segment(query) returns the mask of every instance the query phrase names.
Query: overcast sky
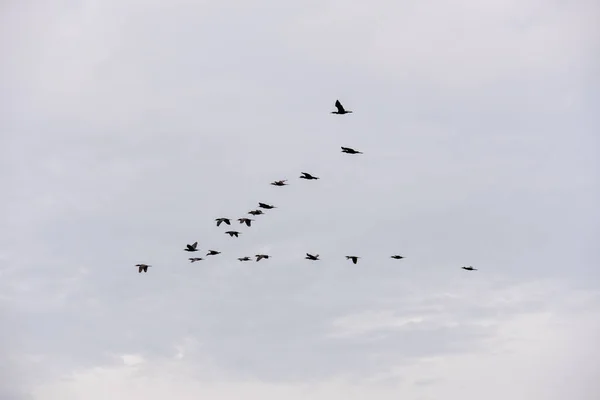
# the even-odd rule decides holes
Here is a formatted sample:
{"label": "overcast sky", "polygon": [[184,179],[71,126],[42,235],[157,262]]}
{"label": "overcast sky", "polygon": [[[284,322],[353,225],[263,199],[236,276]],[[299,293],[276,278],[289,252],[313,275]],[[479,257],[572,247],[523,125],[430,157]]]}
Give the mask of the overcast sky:
{"label": "overcast sky", "polygon": [[[600,398],[600,246],[600,113],[600,4],[594,0],[427,0],[187,1],[183,0],[7,1],[0,6],[0,183],[0,400],[315,399],[594,400]],[[241,218],[262,201],[279,207],[255,218],[254,226],[215,226],[215,217]],[[190,265],[184,246],[198,240],[201,258],[212,248],[223,253]],[[240,263],[236,257],[271,254],[269,261]],[[355,113],[332,116],[336,98]],[[362,150],[362,155],[341,154],[340,145]],[[301,170],[321,177],[316,181],[299,180]],[[136,263],[153,264],[146,275],[137,273]],[[321,254],[318,263],[303,259],[306,252]],[[276,179],[289,179],[286,188],[268,185]],[[243,232],[237,239],[223,233],[231,227]],[[362,256],[357,266],[344,259],[346,255]],[[478,271],[460,269],[472,264]]]}

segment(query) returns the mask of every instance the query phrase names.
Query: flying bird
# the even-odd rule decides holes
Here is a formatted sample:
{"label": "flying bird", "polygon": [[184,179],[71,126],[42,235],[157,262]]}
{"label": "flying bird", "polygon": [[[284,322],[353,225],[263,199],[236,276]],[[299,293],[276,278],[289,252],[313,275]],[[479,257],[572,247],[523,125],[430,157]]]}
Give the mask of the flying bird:
{"label": "flying bird", "polygon": [[343,153],[352,154],[363,154],[362,152],[355,150],[351,148],[345,147],[341,147]]}
{"label": "flying bird", "polygon": [[271,185],[278,186],[284,186],[289,184],[285,183],[286,182],[288,181],[286,180],[278,180],[280,181],[275,181],[271,183]]}
{"label": "flying bird", "polygon": [[306,255],[305,259],[314,260],[314,261],[319,260],[319,254],[315,255],[309,254],[311,253],[306,253]]}
{"label": "flying bird", "polygon": [[249,227],[251,226],[251,222],[255,220],[247,218],[240,218],[237,220],[241,223],[239,224],[244,224],[244,223]]}
{"label": "flying bird", "polygon": [[355,264],[357,264],[358,260],[361,257],[355,256],[346,256],[346,259],[351,260]]}
{"label": "flying bird", "polygon": [[330,113],[334,114],[338,114],[342,115],[343,114],[352,113],[352,111],[346,110],[344,108],[338,99],[337,101],[336,99],[335,106],[337,109],[337,111],[333,111]]}
{"label": "flying bird", "polygon": [[249,211],[248,214],[255,215],[253,216],[264,214],[262,210],[260,210],[256,209],[258,210]]}
{"label": "flying bird", "polygon": [[300,178],[310,180],[316,180],[320,178],[305,172],[300,172],[302,173],[302,177],[301,175]]}
{"label": "flying bird", "polygon": [[230,219],[228,218],[218,218],[216,219],[215,219],[217,227],[220,226],[221,223],[226,223],[227,225],[231,225],[230,223]]}
{"label": "flying bird", "polygon": [[258,202],[260,208],[269,209],[278,208],[276,207],[275,206],[264,203],[259,202],[259,204]]}
{"label": "flying bird", "polygon": [[219,251],[211,250],[210,249],[206,255],[208,256],[211,255],[217,255],[222,253]]}
{"label": "flying bird", "polygon": [[231,237],[239,237],[237,236],[241,233],[237,231],[228,231],[224,233],[231,235],[229,236]]}
{"label": "flying bird", "polygon": [[198,251],[197,247],[198,243],[199,242],[196,242],[191,245],[189,244],[186,245],[186,249],[184,249],[185,251],[192,252]]}
{"label": "flying bird", "polygon": [[394,255],[390,257],[393,259],[401,259],[405,257],[398,255]]}
{"label": "flying bird", "polygon": [[138,271],[140,274],[143,270],[144,273],[148,273],[147,272],[148,267],[151,267],[151,265],[143,264],[137,264],[134,266],[138,267]]}
{"label": "flying bird", "polygon": [[238,258],[239,261],[249,261],[251,260],[250,257],[246,257],[248,256],[244,257]]}
{"label": "flying bird", "polygon": [[472,267],[473,266],[470,266],[466,267],[460,267],[463,269],[470,271],[476,271],[478,270]]}
{"label": "flying bird", "polygon": [[256,262],[260,261],[262,259],[267,259],[271,256],[263,254],[262,254],[257,254],[256,256],[255,254],[256,260]]}
{"label": "flying bird", "polygon": [[189,258],[190,262],[192,263],[203,260],[203,258],[197,257],[193,258]]}

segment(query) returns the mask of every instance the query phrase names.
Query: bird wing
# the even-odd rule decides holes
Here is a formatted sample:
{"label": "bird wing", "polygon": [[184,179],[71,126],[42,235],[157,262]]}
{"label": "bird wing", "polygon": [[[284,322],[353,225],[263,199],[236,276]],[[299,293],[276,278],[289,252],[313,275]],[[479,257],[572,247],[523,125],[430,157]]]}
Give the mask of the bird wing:
{"label": "bird wing", "polygon": [[219,226],[220,226],[220,225],[223,221],[220,219],[215,220],[217,221],[217,224],[215,225]]}
{"label": "bird wing", "polygon": [[140,274],[142,272],[143,268],[140,264],[138,271]]}
{"label": "bird wing", "polygon": [[350,148],[345,147],[341,147],[342,150],[347,151],[352,151],[352,149]]}
{"label": "bird wing", "polygon": [[354,264],[358,264],[357,263],[358,258],[357,257],[353,257],[352,261],[353,261]]}
{"label": "bird wing", "polygon": [[224,219],[224,222],[228,225],[230,225],[230,220],[228,219]]}
{"label": "bird wing", "polygon": [[195,249],[196,249],[196,248],[198,244],[198,242],[195,242],[192,244],[192,248]]}
{"label": "bird wing", "polygon": [[246,219],[245,222],[248,227],[252,226],[251,225],[251,221],[248,219]]}
{"label": "bird wing", "polygon": [[342,105],[339,100],[336,100],[335,105],[336,109],[337,107],[338,112],[342,112],[341,113],[345,112],[345,110],[343,106]]}
{"label": "bird wing", "polygon": [[259,202],[259,207],[263,207],[268,206],[264,203]]}

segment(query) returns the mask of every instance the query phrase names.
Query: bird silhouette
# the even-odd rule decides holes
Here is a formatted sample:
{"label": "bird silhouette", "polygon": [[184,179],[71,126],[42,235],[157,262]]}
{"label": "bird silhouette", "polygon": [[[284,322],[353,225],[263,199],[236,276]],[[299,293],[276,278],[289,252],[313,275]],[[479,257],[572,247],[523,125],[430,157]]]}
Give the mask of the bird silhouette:
{"label": "bird silhouette", "polygon": [[230,219],[228,218],[218,218],[216,219],[215,219],[217,227],[220,226],[221,223],[226,223],[227,225],[231,225],[230,223]]}
{"label": "bird silhouette", "polygon": [[249,261],[251,260],[250,257],[246,257],[248,256],[244,257],[238,258],[239,261]]}
{"label": "bird silhouette", "polygon": [[280,181],[275,181],[271,183],[271,185],[278,186],[284,186],[289,184],[285,183],[286,182],[288,181],[286,180],[278,180]]}
{"label": "bird silhouette", "polygon": [[196,242],[192,244],[193,245],[187,244],[185,249],[183,250],[190,252],[194,252],[199,250],[197,248],[198,242]]}
{"label": "bird silhouette", "polygon": [[363,154],[362,152],[355,150],[351,148],[345,147],[341,147],[343,153],[352,154]]}
{"label": "bird silhouette", "polygon": [[210,249],[206,255],[206,256],[213,255],[217,255],[222,253],[219,251],[211,250]]}
{"label": "bird silhouette", "polygon": [[390,257],[393,259],[401,259],[405,257],[398,255],[394,255]]}
{"label": "bird silhouette", "polygon": [[314,261],[319,260],[319,254],[313,255],[309,253],[306,253],[306,255],[305,259],[314,260]]}
{"label": "bird silhouette", "polygon": [[300,176],[300,178],[310,180],[316,180],[321,178],[317,177],[305,172],[301,172],[302,176]]}
{"label": "bird silhouette", "polygon": [[247,218],[240,218],[237,220],[241,223],[239,224],[244,224],[244,223],[249,227],[251,226],[251,222],[255,220]]}
{"label": "bird silhouette", "polygon": [[338,114],[343,115],[343,114],[352,113],[352,111],[346,110],[344,108],[338,99],[337,101],[336,99],[335,106],[337,109],[337,111],[333,111],[330,113],[334,114]]}
{"label": "bird silhouette", "polygon": [[357,264],[358,260],[361,257],[353,256],[346,256],[346,259],[351,260],[355,264]]}
{"label": "bird silhouette", "polygon": [[134,266],[138,267],[138,271],[140,274],[143,270],[144,273],[147,273],[147,269],[152,266],[151,265],[143,264],[137,264]]}
{"label": "bird silhouette", "polygon": [[257,209],[257,210],[250,211],[247,213],[255,216],[260,215],[265,213],[261,210]]}
{"label": "bird silhouette", "polygon": [[275,206],[264,203],[259,202],[259,204],[258,202],[260,208],[269,209],[278,208],[276,207]]}
{"label": "bird silhouette", "polygon": [[192,263],[203,260],[204,259],[199,257],[195,257],[193,258],[189,258],[190,262]]}
{"label": "bird silhouette", "polygon": [[257,254],[256,256],[255,254],[256,260],[256,262],[260,261],[262,259],[269,259],[270,256],[269,255],[261,254]]}
{"label": "bird silhouette", "polygon": [[232,237],[239,237],[237,236],[241,233],[237,231],[228,231],[226,232],[225,233],[225,234],[229,234],[231,238]]}
{"label": "bird silhouette", "polygon": [[473,266],[470,266],[466,267],[460,267],[463,269],[470,271],[476,271],[478,270],[472,267]]}

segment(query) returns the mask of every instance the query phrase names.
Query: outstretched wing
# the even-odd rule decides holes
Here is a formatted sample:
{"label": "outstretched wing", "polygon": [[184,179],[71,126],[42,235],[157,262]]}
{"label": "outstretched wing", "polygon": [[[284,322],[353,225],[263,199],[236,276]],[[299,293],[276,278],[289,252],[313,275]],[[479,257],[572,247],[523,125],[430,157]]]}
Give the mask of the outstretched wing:
{"label": "outstretched wing", "polygon": [[354,264],[357,264],[357,257],[353,257],[352,260]]}
{"label": "outstretched wing", "polygon": [[339,100],[336,100],[335,105],[335,106],[337,109],[339,113],[344,113],[345,111],[344,107],[342,105]]}
{"label": "outstretched wing", "polygon": [[192,245],[192,248],[195,249],[197,248],[198,242],[194,242]]}

